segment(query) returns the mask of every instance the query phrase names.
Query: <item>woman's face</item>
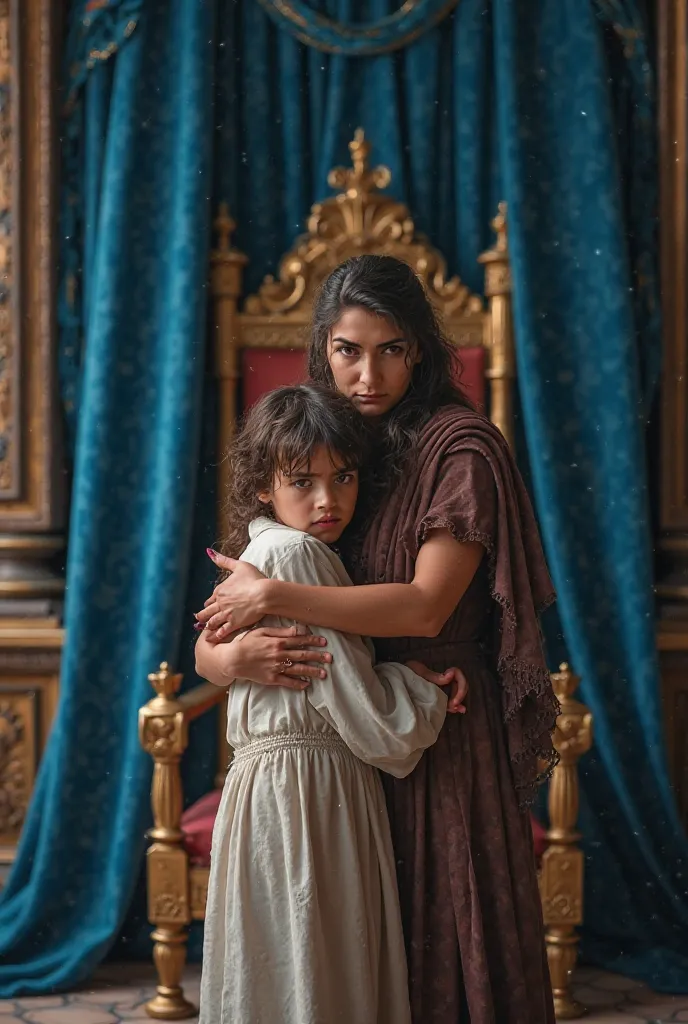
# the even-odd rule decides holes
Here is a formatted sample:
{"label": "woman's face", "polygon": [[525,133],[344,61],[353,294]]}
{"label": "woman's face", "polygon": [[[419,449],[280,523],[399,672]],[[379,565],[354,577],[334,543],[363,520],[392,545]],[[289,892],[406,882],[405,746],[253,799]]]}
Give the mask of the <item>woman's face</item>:
{"label": "woman's face", "polygon": [[392,322],[361,307],[354,307],[345,310],[331,331],[328,341],[327,356],[337,389],[353,402],[362,415],[372,417],[382,416],[398,404],[409,388],[414,368],[421,358],[416,345],[406,340]]}

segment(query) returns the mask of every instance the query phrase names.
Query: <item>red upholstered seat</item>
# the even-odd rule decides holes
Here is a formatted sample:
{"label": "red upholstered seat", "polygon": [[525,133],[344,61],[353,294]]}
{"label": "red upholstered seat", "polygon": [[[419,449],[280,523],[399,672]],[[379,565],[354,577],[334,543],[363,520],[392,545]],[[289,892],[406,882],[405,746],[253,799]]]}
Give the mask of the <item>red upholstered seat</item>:
{"label": "red upholstered seat", "polygon": [[[242,407],[247,410],[264,394],[280,386],[301,383],[306,380],[305,354],[303,350],[295,349],[246,349],[242,349]],[[483,348],[461,348],[460,356],[462,367],[460,382],[462,388],[473,403],[479,408],[485,408],[485,352]]]}
{"label": "red upholstered seat", "polygon": [[192,865],[209,867],[213,828],[223,790],[215,789],[209,793],[204,795],[184,812],[181,819],[181,826],[184,836],[183,843]]}
{"label": "red upholstered seat", "polygon": [[[184,834],[184,845],[191,863],[196,866],[209,867],[213,828],[221,798],[221,790],[214,790],[201,798],[184,812],[181,821],[181,827]],[[539,862],[547,846],[546,830],[533,816],[532,820],[535,854]]]}
{"label": "red upholstered seat", "polygon": [[547,839],[547,833],[545,827],[531,814],[531,824],[533,833],[534,849],[536,859],[539,864],[546,849],[548,844]]}

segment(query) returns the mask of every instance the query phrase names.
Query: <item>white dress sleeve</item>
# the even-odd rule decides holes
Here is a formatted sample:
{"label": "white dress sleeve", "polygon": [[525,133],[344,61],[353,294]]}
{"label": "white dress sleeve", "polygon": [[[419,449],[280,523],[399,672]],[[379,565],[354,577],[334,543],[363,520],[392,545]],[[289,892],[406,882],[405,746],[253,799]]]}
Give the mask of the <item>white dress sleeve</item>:
{"label": "white dress sleeve", "polygon": [[[339,734],[357,758],[399,778],[408,775],[419,761],[424,750],[435,742],[445,719],[447,698],[440,688],[424,680],[406,666],[396,663],[382,663],[374,666],[370,650],[361,637],[312,626],[311,631],[326,638],[333,661],[328,667],[328,678],[314,680],[305,692],[311,704]],[[338,586],[350,584],[340,560],[324,545],[305,536],[302,544],[289,546],[275,563],[270,576],[287,581],[318,586]]]}

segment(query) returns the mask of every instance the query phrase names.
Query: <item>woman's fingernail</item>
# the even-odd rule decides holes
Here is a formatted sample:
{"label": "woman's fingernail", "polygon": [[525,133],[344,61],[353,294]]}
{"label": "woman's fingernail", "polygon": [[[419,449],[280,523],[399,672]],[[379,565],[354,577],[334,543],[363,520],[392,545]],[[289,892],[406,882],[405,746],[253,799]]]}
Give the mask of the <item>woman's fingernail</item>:
{"label": "woman's fingernail", "polygon": [[206,554],[213,560],[217,559],[216,558],[218,553],[213,549],[211,547],[207,547],[209,548],[206,548]]}
{"label": "woman's fingernail", "polygon": [[322,680],[323,679],[327,678],[327,673],[324,671],[320,671],[319,676]]}
{"label": "woman's fingernail", "polygon": [[202,631],[204,628],[203,624],[199,622],[196,622],[193,627],[194,629],[198,631]]}

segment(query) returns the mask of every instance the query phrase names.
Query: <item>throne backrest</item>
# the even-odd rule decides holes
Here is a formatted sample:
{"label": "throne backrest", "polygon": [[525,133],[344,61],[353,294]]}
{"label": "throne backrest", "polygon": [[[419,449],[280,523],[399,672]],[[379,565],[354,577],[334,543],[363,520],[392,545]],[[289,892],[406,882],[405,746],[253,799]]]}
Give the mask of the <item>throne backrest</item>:
{"label": "throne backrest", "polygon": [[442,254],[417,230],[408,207],[382,192],[392,181],[389,168],[369,166],[370,145],[359,128],[349,146],[353,166],[333,168],[327,180],[338,193],[311,208],[306,231],[280,261],[277,275],[266,277],[256,293],[246,298],[239,312],[242,273],[247,258],[230,245],[234,225],[225,207],[216,222],[218,245],[211,258],[218,376],[221,382],[221,445],[230,442],[239,410],[249,408],[261,395],[281,384],[296,383],[305,379],[305,350],[314,297],[326,276],[345,259],[360,254],[389,254],[407,262],[417,274],[442,319],[446,333],[459,350],[463,369],[459,383],[478,406],[486,405],[486,378],[491,382],[490,415],[507,437],[511,437],[511,391],[514,369],[510,308],[510,279],[504,203],[493,223],[497,238],[494,247],[478,258],[485,266],[487,303],[468,289],[457,276],[449,277]]}

